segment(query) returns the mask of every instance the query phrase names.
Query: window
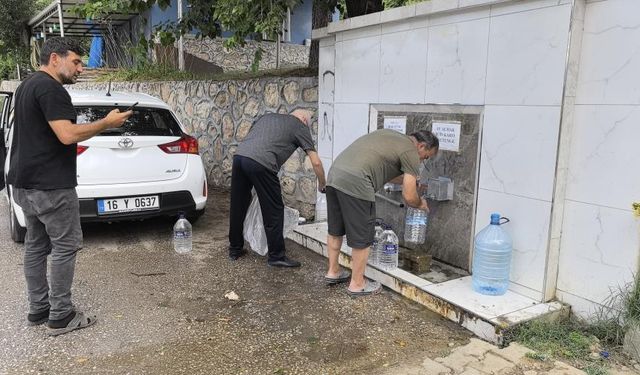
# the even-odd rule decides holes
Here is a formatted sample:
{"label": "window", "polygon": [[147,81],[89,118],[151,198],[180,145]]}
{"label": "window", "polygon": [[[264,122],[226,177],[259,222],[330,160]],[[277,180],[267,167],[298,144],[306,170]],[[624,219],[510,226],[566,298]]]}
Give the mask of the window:
{"label": "window", "polygon": [[[127,135],[125,136],[181,136],[182,132],[177,122],[169,110],[164,109],[136,107],[133,111],[133,115],[128,119],[122,127],[118,128],[104,130],[97,136]],[[94,107],[76,107],[77,117],[77,123],[80,124],[94,122],[106,116],[109,112],[118,107],[108,106]]]}

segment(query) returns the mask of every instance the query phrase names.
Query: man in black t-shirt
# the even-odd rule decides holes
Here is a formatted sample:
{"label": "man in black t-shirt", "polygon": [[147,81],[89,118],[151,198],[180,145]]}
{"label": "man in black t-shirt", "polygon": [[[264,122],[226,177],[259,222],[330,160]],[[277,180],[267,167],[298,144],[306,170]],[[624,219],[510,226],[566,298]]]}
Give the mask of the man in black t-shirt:
{"label": "man in black t-shirt", "polygon": [[243,225],[251,199],[251,189],[255,188],[260,205],[268,247],[268,265],[278,267],[299,267],[300,263],[285,256],[285,246],[283,234],[284,214],[284,204],[282,199],[280,183],[277,173],[282,165],[298,147],[304,150],[309,157],[318,181],[318,190],[323,191],[325,184],[325,175],[321,160],[316,152],[310,129],[312,113],[307,110],[297,109],[290,114],[266,114],[256,120],[246,137],[239,146],[233,160],[232,168],[229,241],[229,258],[235,260],[245,254],[243,232]]}
{"label": "man in black t-shirt", "polygon": [[[92,123],[79,125],[75,124],[76,114],[70,97],[62,84],[74,84],[83,69],[81,59],[82,49],[75,40],[67,38],[50,38],[43,44],[40,57],[41,68],[20,84],[15,94],[15,121],[7,181],[12,187],[13,197],[25,214],[27,230],[25,241],[24,266],[29,304],[28,325],[37,325],[48,322],[49,334],[56,335],[92,325],[97,318],[74,311],[71,300],[71,288],[74,274],[76,254],[82,245],[78,198],[76,192],[76,163],[77,143],[92,137],[105,129],[121,126],[131,116],[132,111],[120,113],[116,108],[104,118]],[[50,274],[47,281],[47,255],[51,256]]]}

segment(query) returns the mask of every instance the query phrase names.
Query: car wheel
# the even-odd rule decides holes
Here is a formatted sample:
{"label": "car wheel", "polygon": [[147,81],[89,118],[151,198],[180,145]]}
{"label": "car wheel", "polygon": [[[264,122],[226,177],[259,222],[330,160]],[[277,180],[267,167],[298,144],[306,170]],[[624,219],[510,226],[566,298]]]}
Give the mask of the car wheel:
{"label": "car wheel", "polygon": [[24,242],[25,237],[26,233],[26,228],[22,227],[19,223],[16,216],[13,205],[10,201],[9,203],[10,211],[10,221],[9,219],[10,225],[11,237],[14,242],[20,243]]}
{"label": "car wheel", "polygon": [[187,220],[191,223],[193,224],[194,223],[204,214],[205,210],[204,208],[201,210],[195,210],[191,212],[187,215]]}

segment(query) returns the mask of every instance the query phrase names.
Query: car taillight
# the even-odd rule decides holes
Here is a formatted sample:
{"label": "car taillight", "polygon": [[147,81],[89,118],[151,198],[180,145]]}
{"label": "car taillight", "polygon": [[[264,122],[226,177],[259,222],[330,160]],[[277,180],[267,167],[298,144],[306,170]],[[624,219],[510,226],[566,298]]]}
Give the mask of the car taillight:
{"label": "car taillight", "polygon": [[197,140],[193,137],[184,134],[181,138],[176,141],[164,144],[159,145],[157,146],[166,153],[173,154],[181,153],[192,154],[198,154],[198,144]]}
{"label": "car taillight", "polygon": [[207,197],[208,193],[207,184],[206,178],[203,184],[203,196],[206,197]]}
{"label": "car taillight", "polygon": [[77,156],[81,155],[84,152],[88,149],[88,146],[85,146],[77,145]]}

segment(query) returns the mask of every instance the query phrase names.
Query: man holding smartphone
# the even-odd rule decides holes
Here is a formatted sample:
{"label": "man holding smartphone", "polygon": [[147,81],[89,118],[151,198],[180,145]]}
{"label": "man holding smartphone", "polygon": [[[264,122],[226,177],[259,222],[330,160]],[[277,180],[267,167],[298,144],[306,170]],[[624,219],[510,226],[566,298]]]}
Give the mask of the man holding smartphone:
{"label": "man holding smartphone", "polygon": [[[7,178],[8,182],[13,188],[13,197],[24,212],[27,230],[25,241],[24,268],[27,287],[29,307],[27,318],[29,326],[47,323],[50,335],[59,335],[92,325],[97,319],[74,310],[71,300],[71,289],[75,268],[76,254],[82,245],[78,198],[75,189],[77,185],[76,170],[77,143],[90,138],[108,128],[120,127],[131,116],[132,111],[121,112],[115,108],[104,118],[89,124],[75,125],[76,115],[70,96],[62,84],[74,84],[83,70],[81,58],[83,51],[78,42],[72,39],[55,37],[46,40],[42,48],[40,58],[41,68],[20,84],[15,94],[15,120],[10,168]],[[51,260],[49,277],[47,279],[47,259],[49,255]]]}

